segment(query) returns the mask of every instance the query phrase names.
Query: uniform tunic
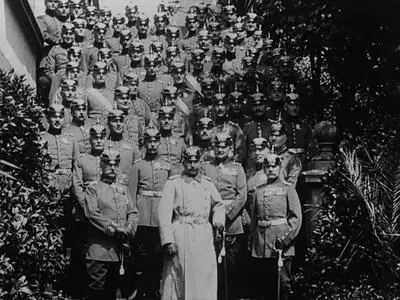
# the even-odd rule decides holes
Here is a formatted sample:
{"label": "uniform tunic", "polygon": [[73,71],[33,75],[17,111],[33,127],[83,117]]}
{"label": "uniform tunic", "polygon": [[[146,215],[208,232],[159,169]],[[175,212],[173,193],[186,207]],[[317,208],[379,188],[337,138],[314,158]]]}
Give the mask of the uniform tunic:
{"label": "uniform tunic", "polygon": [[[251,218],[251,225],[250,248],[252,257],[261,258],[268,258],[273,256],[273,247],[277,238],[281,239],[288,247],[284,254],[286,256],[294,256],[294,247],[291,241],[296,237],[300,230],[302,220],[301,207],[299,199],[294,186],[277,179],[274,183],[270,184],[266,183],[262,183],[256,187],[251,196],[252,207]],[[280,225],[270,225],[269,221],[283,220]]]}
{"label": "uniform tunic", "polygon": [[242,222],[240,214],[247,200],[247,191],[245,174],[242,165],[228,160],[220,164],[216,164],[215,161],[206,162],[201,164],[201,169],[204,175],[212,179],[223,201],[227,215],[226,234],[230,235],[243,234],[243,229]]}
{"label": "uniform tunic", "polygon": [[129,190],[133,199],[137,206],[139,213],[139,221],[138,225],[141,226],[158,227],[159,224],[158,219],[158,207],[161,196],[161,192],[167,179],[168,179],[170,168],[170,164],[159,157],[153,160],[143,159],[136,161],[129,175]]}
{"label": "uniform tunic", "polygon": [[185,143],[183,139],[179,137],[171,135],[172,136],[165,136],[161,137],[160,144],[158,152],[159,156],[170,164],[171,168],[171,175],[179,174],[183,171],[182,166],[182,155],[186,147]]}
{"label": "uniform tunic", "polygon": [[79,154],[83,154],[90,151],[91,147],[89,141],[89,129],[85,126],[78,126],[73,123],[69,124],[70,125],[65,126],[63,130],[67,133],[72,135],[76,141],[78,146]]}
{"label": "uniform tunic", "polygon": [[225,223],[225,209],[219,194],[211,179],[198,174],[194,179],[183,174],[172,176],[165,184],[158,211],[160,226],[160,233],[162,246],[173,242],[177,248],[177,254],[174,258],[165,257],[161,289],[162,299],[176,299],[197,300],[202,299],[217,300],[217,263],[213,240],[212,224]]}
{"label": "uniform tunic", "polygon": [[133,142],[137,145],[139,145],[139,141],[143,136],[143,128],[137,115],[128,111],[128,113],[125,119],[123,127],[123,138],[129,140]]}
{"label": "uniform tunic", "polygon": [[61,33],[62,23],[56,16],[51,16],[47,14],[46,15],[42,15],[37,17],[37,21],[40,29],[43,36],[44,42],[48,44],[49,45],[53,46],[59,43],[61,37]]}
{"label": "uniform tunic", "polygon": [[66,190],[70,186],[72,177],[72,172],[74,161],[76,161],[79,155],[78,147],[76,142],[71,134],[67,133],[62,133],[59,135],[54,135],[48,132],[42,133],[42,138],[45,143],[47,143],[47,153],[50,155],[51,161],[49,166],[54,172],[50,174],[50,186],[54,187],[61,192]]}
{"label": "uniform tunic", "polygon": [[119,185],[114,183],[110,184],[104,182],[100,180],[89,185],[86,190],[85,195],[85,215],[89,222],[86,258],[92,260],[110,262],[116,262],[120,261],[120,253],[121,249],[116,240],[111,235],[109,228],[113,223],[119,226],[126,228],[130,236],[134,236],[137,226],[138,215],[135,205],[125,187]]}
{"label": "uniform tunic", "polygon": [[119,152],[120,156],[120,167],[119,182],[126,184],[127,177],[135,161],[141,158],[141,153],[139,149],[137,144],[136,144],[131,141],[124,139],[117,141],[113,141],[109,139],[105,141],[104,149],[111,147]]}

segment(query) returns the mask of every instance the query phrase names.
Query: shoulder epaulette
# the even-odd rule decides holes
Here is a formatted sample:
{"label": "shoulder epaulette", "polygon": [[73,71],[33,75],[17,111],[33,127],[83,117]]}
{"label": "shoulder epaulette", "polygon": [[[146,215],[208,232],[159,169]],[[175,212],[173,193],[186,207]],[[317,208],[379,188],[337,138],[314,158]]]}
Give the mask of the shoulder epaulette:
{"label": "shoulder epaulette", "polygon": [[202,174],[202,178],[203,178],[211,182],[213,182],[213,181],[210,177],[203,175]]}
{"label": "shoulder epaulette", "polygon": [[88,186],[93,186],[97,184],[98,182],[98,180],[93,180],[95,181],[90,181],[88,184]]}
{"label": "shoulder epaulette", "polygon": [[265,181],[261,181],[255,184],[254,187],[257,188],[261,187],[262,186],[267,184],[268,183],[265,179]]}
{"label": "shoulder epaulette", "polygon": [[292,184],[285,180],[283,180],[282,183],[287,186],[291,186]]}
{"label": "shoulder epaulette", "polygon": [[233,161],[232,162],[233,164],[237,166],[239,166],[237,165],[241,166],[241,164],[237,162]]}
{"label": "shoulder epaulette", "polygon": [[87,153],[81,153],[78,158],[78,159],[82,159],[86,154]]}
{"label": "shoulder epaulette", "polygon": [[172,180],[176,179],[182,176],[179,174],[177,174],[175,175],[168,176],[170,177],[167,179]]}
{"label": "shoulder epaulette", "polygon": [[140,158],[136,160],[135,159],[134,164],[136,164],[143,160],[144,159]]}

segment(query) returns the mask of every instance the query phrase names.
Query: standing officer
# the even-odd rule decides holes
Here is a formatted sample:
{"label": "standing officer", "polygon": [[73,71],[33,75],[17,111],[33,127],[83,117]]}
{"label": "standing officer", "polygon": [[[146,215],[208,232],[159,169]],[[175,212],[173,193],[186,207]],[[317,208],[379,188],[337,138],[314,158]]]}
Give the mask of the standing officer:
{"label": "standing officer", "polygon": [[238,125],[228,120],[228,100],[226,94],[219,88],[218,93],[214,95],[214,104],[213,108],[215,115],[215,121],[214,134],[221,132],[225,132],[231,137],[233,144],[233,157],[234,161],[241,163],[244,159],[245,147],[245,138],[242,131]]}
{"label": "standing officer", "polygon": [[165,185],[160,202],[158,213],[160,228],[161,243],[166,253],[165,257],[161,290],[163,300],[172,299],[198,299],[217,300],[217,263],[213,235],[213,228],[218,236],[224,232],[225,216],[225,210],[221,197],[211,179],[203,175],[199,170],[200,152],[199,148],[193,146],[186,149],[184,156],[184,172],[180,175],[171,176]]}
{"label": "standing officer", "polygon": [[190,53],[193,50],[197,47],[197,33],[199,24],[197,18],[197,14],[193,13],[190,13],[186,15],[186,24],[185,24],[187,31],[186,35],[181,39],[178,41],[177,45],[181,51],[185,51]]}
{"label": "standing officer", "polygon": [[126,74],[132,72],[138,75],[141,81],[142,80],[143,80],[146,74],[146,71],[143,64],[144,46],[142,42],[138,40],[133,40],[128,47],[129,60],[129,64],[127,60],[125,66],[122,66],[120,70],[119,71],[120,76],[122,77]]}
{"label": "standing officer", "polygon": [[158,61],[157,56],[153,54],[145,55],[144,61],[144,65],[146,70],[146,74],[144,79],[139,83],[138,92],[138,97],[146,101],[150,108],[153,113],[158,113],[159,105],[162,91],[168,84],[168,82],[165,82],[156,77],[156,73],[157,63]]}
{"label": "standing officer", "polygon": [[212,179],[225,205],[226,217],[225,230],[226,228],[226,238],[225,242],[227,254],[226,258],[227,262],[227,272],[223,274],[227,279],[229,289],[228,295],[224,295],[223,280],[220,283],[220,294],[221,298],[234,299],[238,298],[239,286],[239,275],[240,271],[238,267],[240,265],[243,254],[244,241],[242,221],[241,216],[242,210],[246,203],[247,197],[246,179],[243,167],[238,163],[233,162],[229,157],[229,152],[232,151],[232,139],[226,132],[216,134],[214,138],[214,146],[215,160],[202,163],[200,167],[204,175]]}
{"label": "standing officer", "polygon": [[54,187],[61,193],[67,192],[71,184],[72,169],[75,162],[79,155],[78,147],[72,134],[63,132],[62,127],[65,116],[65,109],[60,103],[55,103],[48,108],[47,115],[49,126],[48,131],[43,133],[42,136],[43,141],[47,144],[47,152],[51,158],[49,166],[50,172],[50,186]]}
{"label": "standing officer", "polygon": [[271,148],[271,152],[276,154],[280,156],[282,173],[281,171],[281,179],[287,181],[288,183],[296,185],[299,176],[302,169],[302,165],[301,161],[297,155],[290,153],[287,147],[287,137],[283,125],[281,121],[278,121],[271,124],[271,134],[269,137]]}
{"label": "standing officer", "polygon": [[161,106],[158,116],[158,120],[160,129],[161,137],[160,141],[159,156],[169,163],[171,167],[171,175],[180,174],[182,171],[182,155],[186,147],[184,140],[180,137],[175,135],[174,136],[172,131],[173,127],[173,123],[175,114],[175,110],[174,106]]}
{"label": "standing officer", "polygon": [[267,118],[273,121],[275,121],[281,118],[282,118],[284,97],[285,96],[283,83],[282,82],[279,77],[275,77],[269,85],[268,94],[268,99]]}
{"label": "standing officer", "polygon": [[112,36],[105,41],[106,44],[110,50],[114,53],[119,53],[121,49],[120,40],[120,35],[122,31],[126,28],[125,17],[121,14],[119,13],[113,17],[112,23],[113,25],[112,26],[114,31]]}
{"label": "standing officer", "polygon": [[[252,272],[251,281],[253,284],[253,290],[257,297],[263,297],[276,299],[277,289],[277,279],[280,275],[280,288],[281,292],[280,299],[288,300],[290,285],[290,275],[291,259],[294,255],[294,250],[293,241],[299,232],[302,221],[301,205],[295,187],[281,180],[279,175],[281,172],[281,162],[279,156],[272,154],[268,154],[264,161],[264,171],[267,176],[267,181],[256,185],[255,189],[250,195],[251,206],[252,210],[251,215],[251,226],[249,243],[252,259]],[[283,266],[280,273],[277,272],[280,255],[283,259]]]}
{"label": "standing officer", "polygon": [[71,123],[65,126],[64,131],[72,135],[76,141],[78,146],[79,154],[83,154],[90,151],[90,147],[88,131],[87,125],[85,124],[87,107],[86,103],[82,98],[77,98],[72,101],[71,106],[71,111],[72,119]]}
{"label": "standing officer", "polygon": [[92,70],[93,65],[98,61],[98,54],[100,50],[101,49],[106,47],[105,40],[105,35],[107,30],[107,26],[103,23],[98,23],[94,24],[93,33],[93,44],[86,47],[88,48],[84,50],[82,56],[82,67],[83,71],[87,72]]}
{"label": "standing officer", "polygon": [[150,109],[148,105],[144,100],[137,97],[138,93],[139,79],[139,75],[133,72],[128,72],[130,73],[125,74],[122,80],[122,84],[130,89],[131,108],[134,114],[138,116],[140,123],[143,129],[149,124],[151,115]]}
{"label": "standing officer", "polygon": [[108,118],[109,136],[105,143],[105,149],[111,147],[117,150],[120,154],[120,166],[119,181],[125,183],[126,183],[127,176],[135,160],[141,158],[141,153],[139,149],[137,144],[130,140],[124,139],[123,134],[124,129],[125,117],[124,112],[118,109],[114,109],[109,113]]}
{"label": "standing officer", "polygon": [[139,282],[138,299],[148,299],[157,300],[160,298],[159,293],[159,286],[161,277],[162,265],[162,256],[160,244],[158,213],[158,207],[164,185],[169,176],[170,164],[160,157],[158,151],[160,144],[160,132],[155,128],[148,128],[145,132],[144,137],[144,141],[146,153],[143,159],[136,161],[129,175],[129,188],[131,196],[138,209],[139,213],[138,231],[135,240],[137,263],[137,272],[139,276]]}
{"label": "standing officer", "polygon": [[118,273],[124,261],[125,252],[129,249],[129,242],[134,236],[136,232],[138,217],[135,203],[128,192],[126,187],[116,182],[120,160],[119,152],[109,149],[104,151],[101,157],[101,179],[92,183],[86,188],[85,195],[85,215],[88,221],[86,264],[89,279],[87,300],[115,300],[118,283]]}
{"label": "standing officer", "polygon": [[200,158],[200,162],[205,162],[214,160],[215,156],[212,139],[213,135],[214,121],[209,117],[207,112],[205,112],[204,116],[199,119],[196,126],[195,145],[199,147],[201,157]]}
{"label": "standing officer", "polygon": [[312,131],[310,126],[305,119],[301,118],[300,112],[301,98],[299,94],[293,92],[286,95],[284,106],[284,117],[283,122],[286,132],[287,140],[286,144],[288,148],[289,152],[297,156],[303,164],[307,160],[311,159],[315,153],[315,143]]}
{"label": "standing officer", "polygon": [[123,86],[118,86],[115,91],[115,97],[114,99],[118,109],[124,112],[124,117],[123,138],[133,142],[137,145],[139,145],[142,139],[143,135],[143,128],[141,124],[138,116],[136,115],[132,105],[130,91],[129,87]]}

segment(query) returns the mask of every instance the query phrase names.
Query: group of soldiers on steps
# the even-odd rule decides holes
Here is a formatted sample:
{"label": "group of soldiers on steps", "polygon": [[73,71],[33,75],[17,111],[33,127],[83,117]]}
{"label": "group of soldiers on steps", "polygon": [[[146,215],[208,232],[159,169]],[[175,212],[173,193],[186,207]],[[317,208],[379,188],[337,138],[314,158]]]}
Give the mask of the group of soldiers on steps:
{"label": "group of soldiers on steps", "polygon": [[42,120],[43,136],[49,157],[50,184],[69,199],[71,210],[67,215],[71,218],[65,238],[65,248],[71,259],[66,291],[71,299],[191,299],[195,300],[289,298],[291,260],[294,255],[294,240],[300,230],[302,219],[300,202],[295,188],[302,167],[314,154],[315,148],[312,130],[299,111],[306,96],[298,84],[293,60],[281,40],[266,28],[261,28],[262,18],[252,11],[238,17],[235,6],[226,1],[214,3],[201,2],[187,10],[185,27],[174,24],[174,16],[177,11],[176,3],[161,3],[155,16],[145,16],[132,1],[113,16],[109,9],[91,5],[81,0],[45,0],[46,14],[37,18],[46,43],[39,69],[38,92],[46,113]]}

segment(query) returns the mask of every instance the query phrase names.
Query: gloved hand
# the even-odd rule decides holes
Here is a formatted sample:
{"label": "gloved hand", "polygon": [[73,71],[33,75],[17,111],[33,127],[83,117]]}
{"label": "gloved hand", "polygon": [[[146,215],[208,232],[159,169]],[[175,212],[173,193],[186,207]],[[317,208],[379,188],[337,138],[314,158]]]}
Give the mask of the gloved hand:
{"label": "gloved hand", "polygon": [[277,238],[275,241],[274,248],[277,250],[285,250],[287,246],[286,245],[281,239]]}
{"label": "gloved hand", "polygon": [[176,255],[177,254],[177,250],[175,244],[173,243],[169,243],[165,245],[164,246],[164,247],[166,254],[172,257]]}
{"label": "gloved hand", "polygon": [[222,234],[223,233],[225,228],[224,229],[224,225],[220,223],[216,223],[215,225],[214,223],[214,228],[216,229],[219,234]]}
{"label": "gloved hand", "polygon": [[129,249],[130,245],[129,244],[129,236],[126,229],[123,227],[116,227],[115,231],[114,236],[121,245],[123,247],[127,249]]}

